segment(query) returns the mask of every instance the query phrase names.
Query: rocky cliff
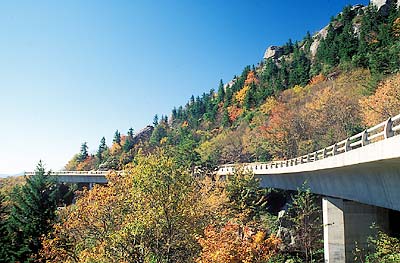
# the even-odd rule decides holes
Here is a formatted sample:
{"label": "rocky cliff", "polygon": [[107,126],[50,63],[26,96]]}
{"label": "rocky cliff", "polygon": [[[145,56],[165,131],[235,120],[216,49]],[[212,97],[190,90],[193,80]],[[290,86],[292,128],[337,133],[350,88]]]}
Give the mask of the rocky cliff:
{"label": "rocky cliff", "polygon": [[[314,58],[315,56],[321,40],[322,39],[326,38],[329,24],[314,34],[312,38],[313,38],[313,42],[310,47],[311,58]],[[271,58],[278,62],[283,55],[283,47],[274,45],[267,48],[262,59],[266,60]],[[375,5],[379,11],[386,15],[388,14],[390,6],[394,0],[371,0],[369,4]],[[351,8],[360,14],[367,7],[360,4],[354,6]],[[359,30],[359,24],[354,24],[354,33],[357,34]],[[400,8],[400,0],[397,0],[397,7]]]}

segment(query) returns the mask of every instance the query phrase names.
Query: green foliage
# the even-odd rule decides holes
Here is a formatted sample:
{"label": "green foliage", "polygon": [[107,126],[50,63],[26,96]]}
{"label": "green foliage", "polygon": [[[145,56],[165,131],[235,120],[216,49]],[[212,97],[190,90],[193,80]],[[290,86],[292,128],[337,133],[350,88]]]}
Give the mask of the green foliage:
{"label": "green foliage", "polygon": [[133,128],[130,128],[128,131],[127,137],[125,139],[125,143],[124,141],[123,148],[122,146],[124,152],[129,152],[134,146],[134,142],[133,138],[134,138]]}
{"label": "green foliage", "polygon": [[97,160],[98,158],[98,163],[100,164],[104,160],[104,156],[105,152],[109,149],[108,148],[106,144],[106,140],[105,137],[102,137],[98,150],[96,154]]}
{"label": "green foliage", "polygon": [[267,204],[267,195],[270,190],[266,188],[262,188],[260,185],[260,180],[256,178],[253,173],[243,171],[242,169],[235,169],[234,174],[227,177],[227,183],[226,187],[227,195],[230,201],[231,207],[235,212],[242,219],[244,223],[247,223],[248,221],[260,219],[261,215],[267,212],[266,208]]}
{"label": "green foliage", "polygon": [[88,150],[87,142],[83,142],[85,143],[82,143],[79,156],[78,159],[79,162],[83,162],[84,161],[89,157]]}
{"label": "green foliage", "polygon": [[158,115],[156,114],[153,119],[153,126],[156,127],[158,125],[159,121]]}
{"label": "green foliage", "polygon": [[160,145],[160,140],[166,137],[167,137],[167,128],[165,124],[163,123],[161,123],[155,127],[150,138],[150,144],[156,146]]}
{"label": "green foliage", "polygon": [[310,70],[311,62],[306,55],[306,53],[298,48],[296,48],[293,54],[293,59],[291,63],[289,72],[288,73],[289,87],[293,87],[296,85],[305,85],[308,83],[309,79],[309,74]]}
{"label": "green foliage", "polygon": [[284,253],[280,253],[276,255],[269,260],[268,263],[304,263],[304,261],[300,258],[296,256],[293,256],[289,254]]}
{"label": "green foliage", "polygon": [[225,98],[225,92],[224,85],[222,80],[221,78],[218,90],[218,103],[223,102]]}
{"label": "green foliage", "polygon": [[121,142],[121,135],[119,131],[117,129],[114,134],[113,143],[119,144],[120,146]]}
{"label": "green foliage", "polygon": [[32,262],[37,256],[37,254],[41,247],[41,239],[42,235],[46,235],[51,229],[52,223],[55,218],[55,212],[57,207],[58,197],[58,189],[56,186],[55,179],[50,176],[50,173],[47,174],[43,165],[40,161],[35,171],[35,175],[26,178],[26,183],[22,186],[16,186],[11,196],[12,206],[8,222],[10,230],[11,242],[13,248],[12,253],[12,257],[14,261],[25,262]]}
{"label": "green foliage", "polygon": [[[140,259],[132,257],[130,261],[162,262],[174,260],[184,262],[189,259],[184,257],[172,258],[187,251],[193,256],[197,248],[193,243],[194,233],[190,231],[189,215],[195,211],[183,203],[189,195],[202,188],[195,188],[188,171],[195,172],[213,169],[223,163],[237,163],[294,157],[326,146],[364,129],[360,118],[359,101],[363,95],[357,86],[361,85],[368,86],[363,93],[374,93],[377,84],[384,76],[400,71],[400,25],[399,14],[393,3],[388,16],[379,13],[373,5],[361,9],[345,7],[342,13],[332,18],[327,30],[326,37],[318,36],[320,41],[315,58],[310,49],[315,40],[308,31],[301,42],[289,40],[282,46],[283,56],[262,61],[258,67],[246,66],[241,73],[226,85],[221,80],[217,91],[211,90],[198,96],[191,96],[187,103],[172,110],[171,117],[155,115],[153,121],[154,129],[149,139],[142,143],[134,142],[132,129],[125,138],[116,130],[112,146],[108,149],[103,138],[100,143],[95,163],[103,169],[121,169],[126,164],[131,163],[133,185],[124,181],[131,187],[127,193],[131,204],[127,205],[125,196],[118,201],[122,203],[121,213],[132,213],[130,219],[117,219],[129,224],[115,224],[114,219],[118,215],[105,216],[107,224],[117,228],[106,228],[112,235],[100,239],[127,248],[132,248],[131,254],[140,253]],[[293,202],[287,216],[297,241],[293,251],[284,251],[270,262],[321,262],[321,231],[320,212],[315,198],[308,189],[302,188],[293,198]],[[258,180],[252,175],[239,170],[226,180],[226,194],[229,200],[230,211],[245,222],[266,223],[270,230],[276,230],[272,223],[274,216],[266,215],[268,190],[260,188]],[[93,169],[87,146],[67,164],[72,169]],[[148,160],[136,152],[153,153],[158,151],[158,147],[168,150],[168,155],[151,155]],[[98,239],[90,237],[79,244],[89,250],[93,248]],[[371,255],[370,259],[386,260],[382,249],[378,254]],[[120,194],[117,190],[108,196],[111,200]],[[386,239],[392,248],[396,248],[395,240]],[[196,235],[202,223],[203,230],[206,220],[196,225]],[[100,260],[94,256],[96,262],[108,262],[110,258]],[[352,80],[354,70],[358,72],[358,79]],[[80,230],[90,236],[86,229]],[[109,215],[105,208],[102,213]],[[89,218],[93,214],[88,210]],[[100,202],[103,196],[98,196]]]}
{"label": "green foliage", "polygon": [[60,212],[60,220],[55,226],[52,234],[47,236],[43,243],[42,254],[48,262],[191,262],[201,249],[196,239],[215,216],[212,214],[219,214],[221,194],[215,195],[207,202],[213,186],[198,188],[206,184],[196,180],[190,173],[188,168],[180,164],[178,160],[174,157],[175,153],[166,150],[158,149],[153,153],[146,155],[139,153],[131,164],[127,166],[125,172],[119,175],[113,173],[109,174],[107,187],[95,186],[91,191],[84,191],[74,206],[68,207]]}
{"label": "green foliage", "polygon": [[[105,151],[103,143],[99,149],[95,162],[88,160],[83,163],[84,155],[79,155],[77,160],[71,160],[67,168],[82,169],[93,169],[91,162],[106,168],[117,168],[130,161],[139,148],[143,148],[146,152],[152,151],[155,147],[163,144],[180,148],[177,152],[194,152],[212,137],[203,136],[210,133],[214,137],[239,127],[243,122],[247,122],[249,127],[260,134],[265,125],[259,121],[255,124],[253,120],[262,105],[272,97],[281,98],[285,90],[298,86],[313,86],[314,77],[334,78],[342,72],[351,72],[357,67],[369,69],[372,75],[368,91],[372,92],[376,87],[377,81],[389,74],[400,71],[400,11],[396,9],[396,4],[393,0],[388,15],[378,11],[374,5],[362,8],[345,7],[339,15],[332,17],[325,36],[320,35],[313,37],[308,31],[301,42],[289,39],[282,47],[282,56],[278,58],[270,58],[262,62],[257,66],[246,66],[240,75],[236,76],[226,86],[221,79],[217,91],[211,90],[199,96],[191,96],[187,103],[172,110],[170,121],[164,116],[155,115],[153,120],[154,130],[149,142],[139,144],[132,142],[130,134],[122,143],[120,133],[116,130],[113,142],[122,148],[111,147],[110,151]],[[288,139],[305,151],[318,146],[324,145],[332,140],[334,136],[329,132],[324,133],[329,139],[321,141],[313,135],[307,134],[309,127],[305,127],[301,115],[292,125],[299,129],[305,140],[297,145],[296,139]],[[262,147],[244,147],[240,138],[238,148],[248,151],[240,155],[250,154],[252,160],[264,160],[283,157],[266,148],[277,146],[260,135],[259,142],[264,140]],[[355,131],[361,128],[356,124],[352,129],[337,115],[330,119],[345,123],[332,123],[336,127],[340,125],[348,130]],[[214,164],[224,161],[237,161],[221,158],[217,160],[203,160],[203,164]],[[315,57],[311,54],[311,45],[319,41]],[[181,140],[179,130],[183,127],[188,128],[187,133]],[[187,160],[193,161],[192,166],[199,160],[193,153]],[[264,112],[265,124],[271,116]],[[308,106],[305,101],[296,95],[296,99]],[[320,89],[309,91],[318,96]],[[299,102],[294,102],[289,108],[296,108]],[[267,133],[280,133],[275,129]],[[288,152],[298,153],[292,149],[287,149]],[[312,110],[318,113],[319,108]],[[214,156],[220,156],[218,151]]]}
{"label": "green foliage", "polygon": [[312,194],[309,188],[306,188],[306,183],[300,188],[298,189],[296,193],[292,198],[292,203],[289,208],[286,218],[289,222],[296,239],[295,246],[295,253],[306,262],[322,262],[323,258],[322,239],[322,225],[321,214],[322,212],[316,195]]}
{"label": "green foliage", "polygon": [[7,222],[8,212],[5,203],[5,198],[0,192],[0,263],[4,263],[11,262],[11,255],[10,255],[13,248],[12,248],[10,240],[10,236],[8,230]]}
{"label": "green foliage", "polygon": [[174,157],[175,155],[177,161],[181,166],[186,167],[190,167],[193,171],[194,167],[199,163],[200,158],[199,154],[195,151],[194,150],[198,145],[197,141],[195,139],[190,132],[188,128],[181,128],[179,131],[179,141],[175,142],[176,147],[174,147]]}
{"label": "green foliage", "polygon": [[370,227],[377,233],[367,239],[367,247],[362,249],[357,246],[354,252],[354,261],[362,263],[393,263],[400,262],[400,241],[398,238],[392,237],[380,230],[374,225]]}

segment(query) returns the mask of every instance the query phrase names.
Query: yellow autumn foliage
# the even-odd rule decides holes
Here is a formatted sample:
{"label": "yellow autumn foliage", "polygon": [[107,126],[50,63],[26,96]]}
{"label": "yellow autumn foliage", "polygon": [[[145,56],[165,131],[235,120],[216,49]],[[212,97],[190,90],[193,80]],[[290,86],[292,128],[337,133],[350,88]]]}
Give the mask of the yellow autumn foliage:
{"label": "yellow autumn foliage", "polygon": [[400,37],[400,17],[396,19],[393,23],[392,29],[394,34],[396,37]]}
{"label": "yellow autumn foliage", "polygon": [[235,98],[236,100],[239,104],[243,104],[243,103],[250,88],[250,86],[246,85],[244,87],[235,94]]}
{"label": "yellow autumn foliage", "polygon": [[[40,253],[45,262],[73,262],[77,263],[96,262],[154,262],[154,257],[160,262],[188,262],[199,252],[199,246],[195,237],[197,233],[201,233],[203,227],[223,215],[222,211],[226,198],[223,189],[223,183],[210,180],[198,182],[186,169],[178,166],[175,159],[162,150],[158,150],[154,153],[146,156],[138,154],[132,164],[128,165],[123,174],[112,173],[108,175],[108,183],[106,187],[97,185],[90,191],[86,190],[81,193],[76,203],[64,209],[59,212],[59,222],[55,224],[52,232],[43,241],[43,248]],[[202,185],[201,191],[197,188]]]}
{"label": "yellow autumn foliage", "polygon": [[260,106],[260,110],[265,114],[270,114],[271,110],[278,104],[277,100],[273,97],[268,97],[265,102],[265,103]]}

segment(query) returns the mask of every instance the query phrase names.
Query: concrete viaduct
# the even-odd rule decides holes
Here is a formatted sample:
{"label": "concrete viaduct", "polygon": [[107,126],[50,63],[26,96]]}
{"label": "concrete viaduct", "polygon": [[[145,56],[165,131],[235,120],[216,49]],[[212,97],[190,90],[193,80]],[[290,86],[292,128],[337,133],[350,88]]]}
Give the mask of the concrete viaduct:
{"label": "concrete viaduct", "polygon": [[[400,114],[383,122],[360,133],[320,150],[289,160],[264,163],[230,164],[220,166],[216,174],[225,176],[231,174],[240,167],[245,170],[253,172],[263,187],[275,188],[287,190],[296,190],[306,183],[313,193],[323,196],[322,202],[323,218],[325,263],[351,263],[356,241],[362,248],[371,232],[370,227],[374,222],[384,229],[389,229],[389,211],[400,211],[400,135]],[[89,188],[95,183],[107,183],[106,177],[107,171],[63,171],[54,173],[60,182],[73,183],[89,183]]]}
{"label": "concrete viaduct", "polygon": [[[305,181],[312,192],[322,196],[325,263],[343,263],[352,262],[355,242],[361,247],[365,246],[366,239],[371,233],[370,226],[375,223],[385,230],[390,228],[389,211],[400,211],[400,136],[396,136],[400,130],[400,114],[373,127],[326,148],[289,160],[264,163],[257,163],[241,164],[243,170],[252,171],[260,180],[261,186],[289,190],[295,190],[301,187]],[[232,174],[239,165],[221,165],[217,174],[224,175]]]}

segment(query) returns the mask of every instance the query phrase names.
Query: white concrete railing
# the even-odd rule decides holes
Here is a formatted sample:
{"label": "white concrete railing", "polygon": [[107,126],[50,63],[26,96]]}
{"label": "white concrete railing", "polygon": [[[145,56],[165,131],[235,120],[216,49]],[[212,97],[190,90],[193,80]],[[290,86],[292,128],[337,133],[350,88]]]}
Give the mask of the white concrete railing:
{"label": "white concrete railing", "polygon": [[[105,176],[111,171],[97,171],[93,170],[95,171],[56,171],[49,173],[53,176],[63,176],[61,175],[70,176]],[[25,173],[26,176],[30,176],[35,174],[35,172],[25,172]]]}
{"label": "white concrete railing", "polygon": [[[242,167],[246,170],[255,171],[257,170],[274,169],[293,166],[311,162],[313,162],[333,156],[345,153],[354,149],[392,137],[398,134],[400,130],[400,113],[399,115],[392,117],[385,121],[379,124],[367,129],[362,132],[352,136],[325,148],[302,156],[287,160],[279,161],[275,161],[264,163],[259,162],[257,163],[242,164]],[[233,173],[238,164],[228,164],[220,166],[217,173],[223,175]]]}

